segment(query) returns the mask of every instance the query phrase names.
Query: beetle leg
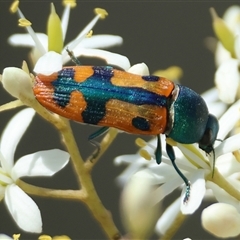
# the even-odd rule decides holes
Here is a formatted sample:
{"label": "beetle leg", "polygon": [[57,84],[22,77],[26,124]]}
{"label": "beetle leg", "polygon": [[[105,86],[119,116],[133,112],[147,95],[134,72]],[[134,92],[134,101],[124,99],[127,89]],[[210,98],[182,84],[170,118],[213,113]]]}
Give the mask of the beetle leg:
{"label": "beetle leg", "polygon": [[67,47],[66,50],[68,54],[72,61],[73,62],[78,66],[82,65],[81,64],[79,60],[78,61],[78,57],[77,59],[76,57],[73,52],[74,51],[70,51]]}
{"label": "beetle leg", "polygon": [[93,159],[97,157],[100,151],[100,144],[97,142],[92,139],[94,139],[100,136],[108,131],[109,127],[101,127],[101,128],[92,134],[88,137],[88,141],[96,147],[96,150],[92,157]]}
{"label": "beetle leg", "polygon": [[156,163],[159,164],[161,163],[162,152],[161,143],[160,135],[157,135],[157,147],[155,151],[155,153]]}
{"label": "beetle leg", "polygon": [[175,155],[174,150],[172,146],[166,143],[166,151],[171,161],[174,168],[179,175],[183,180],[186,186],[186,190],[184,200],[185,205],[188,201],[190,196],[190,186],[191,188],[190,182],[184,175],[177,166],[175,162]]}

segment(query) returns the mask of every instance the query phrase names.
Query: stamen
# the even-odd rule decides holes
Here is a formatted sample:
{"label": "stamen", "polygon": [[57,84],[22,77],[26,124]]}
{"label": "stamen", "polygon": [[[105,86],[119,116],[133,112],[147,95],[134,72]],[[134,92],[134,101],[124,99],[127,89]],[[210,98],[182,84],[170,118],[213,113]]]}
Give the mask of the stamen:
{"label": "stamen", "polygon": [[31,22],[26,19],[26,18],[19,8],[19,1],[17,0],[18,1],[14,1],[10,8],[10,11],[13,13],[17,12],[19,16],[19,26],[24,27],[25,27],[27,31],[32,38],[35,43],[36,47],[41,54],[42,55],[46,53],[46,52],[43,46],[37,37],[37,36],[31,26]]}
{"label": "stamen", "polygon": [[13,240],[19,240],[21,235],[22,234],[13,234]]}
{"label": "stamen", "polygon": [[172,146],[177,146],[177,142],[170,138],[166,138],[166,143],[167,143]]}
{"label": "stamen", "polygon": [[16,13],[18,9],[19,3],[19,1],[17,0],[15,1],[11,4],[10,9],[9,9],[11,13]]}
{"label": "stamen", "polygon": [[18,26],[23,27],[27,27],[32,25],[32,23],[28,20],[24,18],[22,18],[18,20],[19,24],[18,22]]}
{"label": "stamen", "polygon": [[76,5],[77,5],[75,0],[64,0],[63,3],[64,7],[65,5],[64,11],[62,15],[61,22],[63,38],[63,43],[65,39],[68,26],[70,14],[70,9],[76,7]]}
{"label": "stamen", "polygon": [[77,4],[75,0],[63,0],[63,4],[66,8],[66,6],[70,6],[72,8],[76,7]]}
{"label": "stamen", "polygon": [[105,9],[99,8],[95,8],[94,10],[95,14],[100,15],[98,16],[102,19],[103,19],[107,18],[105,17],[108,16],[108,13]]}
{"label": "stamen", "polygon": [[141,138],[137,138],[135,141],[136,145],[142,148],[146,146],[147,146],[147,142]]}
{"label": "stamen", "polygon": [[[99,10],[95,11],[97,15],[93,18],[91,22],[81,31],[74,41],[70,44],[69,44],[68,48],[71,50],[73,50],[86,36],[88,32],[89,34],[90,30],[92,30],[94,26],[100,18],[104,18],[108,15],[106,11],[107,10],[101,9],[97,9]],[[64,52],[63,57],[64,59],[66,56]]]}
{"label": "stamen", "polygon": [[149,161],[153,158],[152,157],[145,149],[141,149],[139,152],[140,156],[141,156],[145,159]]}

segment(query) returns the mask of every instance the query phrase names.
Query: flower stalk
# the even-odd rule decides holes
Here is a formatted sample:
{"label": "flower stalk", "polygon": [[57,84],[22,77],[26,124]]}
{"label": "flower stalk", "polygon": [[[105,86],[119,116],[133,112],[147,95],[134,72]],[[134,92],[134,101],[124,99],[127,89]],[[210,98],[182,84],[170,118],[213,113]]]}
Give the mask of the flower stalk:
{"label": "flower stalk", "polygon": [[173,237],[176,233],[180,227],[181,227],[187,216],[188,215],[183,215],[180,210],[179,212],[169,228],[165,233],[164,235],[160,237],[160,240],[166,240],[173,239]]}
{"label": "flower stalk", "polygon": [[239,201],[240,201],[240,191],[236,189],[233,185],[228,182],[225,177],[222,176],[216,168],[215,169],[213,178],[211,174],[208,175],[207,178],[210,181],[214,182],[216,184],[225,191],[231,196],[235,198]]}

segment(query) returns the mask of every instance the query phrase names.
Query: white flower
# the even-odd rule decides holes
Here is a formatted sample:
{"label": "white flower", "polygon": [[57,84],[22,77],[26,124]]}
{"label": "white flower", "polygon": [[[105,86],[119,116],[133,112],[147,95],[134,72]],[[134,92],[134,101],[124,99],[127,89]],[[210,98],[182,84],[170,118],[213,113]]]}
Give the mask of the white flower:
{"label": "white flower", "polygon": [[[198,148],[197,144],[184,145],[184,144],[175,143],[177,148],[174,147],[176,158],[176,163],[179,168],[191,183],[190,198],[186,205],[183,200],[185,196],[186,189],[184,187],[180,198],[176,200],[176,203],[171,205],[162,216],[159,220],[157,226],[157,232],[163,234],[168,228],[174,220],[180,209],[183,214],[192,214],[198,209],[205,195],[207,189],[211,189],[214,195],[219,202],[224,202],[233,204],[232,197],[229,193],[223,192],[222,188],[212,181],[212,168],[213,154],[207,156],[203,151]],[[155,178],[156,187],[160,185],[155,191],[155,197],[153,198],[156,202],[160,201],[167,195],[177,188],[182,185],[183,181],[173,168],[164,148],[162,150],[162,162],[159,167],[155,162],[155,159],[156,140],[152,140],[144,147],[140,150],[139,154],[120,156],[115,159],[115,163],[129,163],[128,167],[118,178],[121,184],[127,182],[133,174],[140,170],[145,171],[149,176],[150,179]],[[237,177],[236,174],[240,169],[240,164],[232,154],[227,154],[240,149],[240,134],[238,134],[228,138],[221,143],[217,141],[215,143],[216,146],[214,150],[215,152],[216,162],[215,166],[222,175],[229,180],[232,179],[231,183],[236,186]],[[218,135],[218,139],[224,139],[233,128],[236,123],[240,118],[240,114],[239,110],[240,106],[240,101],[237,101],[219,120],[220,129]],[[215,107],[220,109],[216,111],[220,115],[225,108],[217,103]],[[143,156],[147,159],[153,159],[154,161],[146,161],[140,156]],[[161,135],[161,142],[165,141],[164,136]],[[139,145],[143,145],[141,141]],[[228,159],[226,164],[226,158]]]}
{"label": "white flower", "polygon": [[[71,59],[66,52],[66,48],[74,52],[75,57],[84,56],[103,58],[109,64],[120,66],[124,69],[128,69],[130,66],[129,60],[124,56],[99,49],[96,48],[108,48],[113,46],[122,44],[123,39],[119,36],[111,35],[99,35],[87,37],[88,32],[89,33],[100,18],[105,18],[107,12],[103,9],[95,9],[96,15],[93,19],[77,36],[77,37],[68,43],[63,48],[63,43],[66,36],[71,5],[69,0],[65,5],[65,9],[61,20],[61,22],[56,13],[53,4],[51,6],[51,12],[48,23],[48,35],[41,33],[35,33],[28,22],[26,26],[29,34],[14,34],[9,39],[9,43],[14,46],[30,47],[32,50],[31,58],[35,66],[34,71],[37,73],[41,73],[47,75],[60,70],[65,63]],[[25,19],[24,15],[16,5],[14,12],[17,11],[21,19]],[[43,60],[40,58],[46,54]],[[59,46],[56,51],[55,46]]]}
{"label": "white flower", "polygon": [[0,240],[15,240],[13,238],[8,236],[9,235],[4,234],[0,234]]}
{"label": "white flower", "polygon": [[215,81],[217,88],[219,91],[219,98],[224,102],[230,104],[234,102],[238,94],[239,98],[240,80],[240,72],[239,74],[240,59],[240,6],[235,5],[228,8],[225,13],[222,20],[219,18],[213,8],[211,11],[214,22],[213,21],[214,29],[216,34],[220,40],[217,44],[215,55],[216,64],[218,68],[215,74]]}
{"label": "white flower", "polygon": [[21,157],[14,165],[14,153],[19,142],[31,121],[35,113],[33,109],[24,109],[14,116],[10,121],[4,131],[1,138],[0,145],[0,199],[4,199],[7,207],[14,220],[20,228],[24,230],[24,231],[40,233],[42,230],[42,221],[40,211],[36,204],[23,190],[16,185],[16,181],[20,178],[25,176],[29,177],[40,176],[51,176],[63,168],[69,162],[69,154],[63,151],[55,149],[56,150],[41,151]]}

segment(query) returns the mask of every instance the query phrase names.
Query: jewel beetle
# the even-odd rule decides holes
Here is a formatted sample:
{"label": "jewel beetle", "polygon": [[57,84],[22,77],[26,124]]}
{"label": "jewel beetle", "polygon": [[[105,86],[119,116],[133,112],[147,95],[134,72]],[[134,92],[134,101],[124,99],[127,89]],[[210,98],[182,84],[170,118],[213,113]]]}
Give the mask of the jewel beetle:
{"label": "jewel beetle", "polygon": [[[46,75],[38,74],[35,79],[35,83],[33,89],[34,94],[39,103],[51,111],[64,117],[78,122],[102,126],[104,127],[98,133],[105,131],[108,127],[113,127],[132,134],[155,135],[159,138],[156,150],[156,160],[159,165],[161,161],[161,143],[159,134],[163,134],[179,143],[187,144],[198,143],[200,148],[208,154],[214,152],[213,145],[216,139],[219,127],[218,122],[215,116],[209,114],[207,106],[202,97],[192,90],[187,87],[174,83],[166,78],[155,76],[142,76],[115,69],[109,66],[70,66],[50,75]],[[175,162],[175,155],[172,146],[166,143],[166,151],[174,167],[187,186],[186,193],[184,201],[187,202],[190,195],[190,183],[178,168]]]}

